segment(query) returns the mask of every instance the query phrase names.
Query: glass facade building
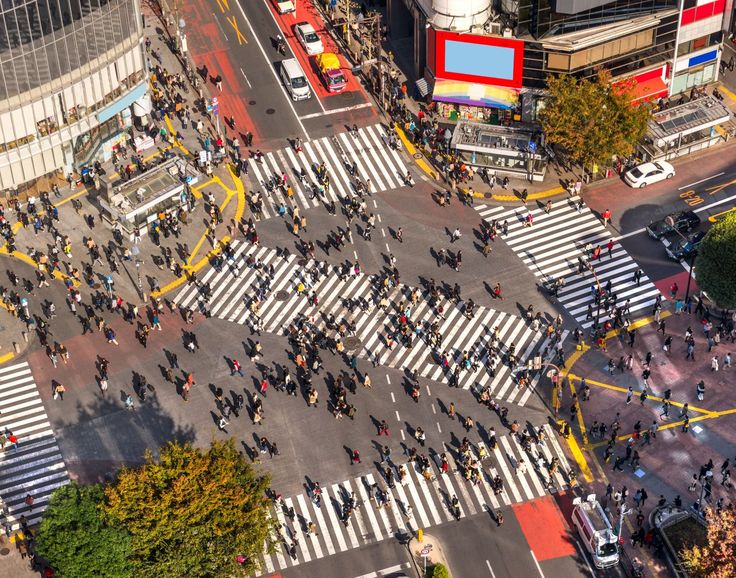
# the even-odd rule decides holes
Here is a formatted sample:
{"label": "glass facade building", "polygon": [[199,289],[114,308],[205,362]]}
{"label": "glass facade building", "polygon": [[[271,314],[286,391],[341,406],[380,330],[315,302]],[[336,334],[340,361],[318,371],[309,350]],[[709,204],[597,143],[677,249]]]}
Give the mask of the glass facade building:
{"label": "glass facade building", "polygon": [[100,156],[101,147],[115,138],[130,122],[130,108],[134,101],[145,96],[146,91],[140,8],[137,0],[0,0],[0,191],[18,191],[41,177],[68,172]]}

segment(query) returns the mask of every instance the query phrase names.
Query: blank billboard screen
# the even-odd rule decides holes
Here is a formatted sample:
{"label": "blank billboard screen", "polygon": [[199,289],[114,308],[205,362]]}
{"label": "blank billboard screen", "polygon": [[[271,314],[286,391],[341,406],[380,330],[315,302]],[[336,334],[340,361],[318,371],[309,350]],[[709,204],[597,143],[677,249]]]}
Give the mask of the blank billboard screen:
{"label": "blank billboard screen", "polygon": [[514,66],[515,48],[447,40],[445,44],[445,68],[447,72],[508,80],[514,80]]}

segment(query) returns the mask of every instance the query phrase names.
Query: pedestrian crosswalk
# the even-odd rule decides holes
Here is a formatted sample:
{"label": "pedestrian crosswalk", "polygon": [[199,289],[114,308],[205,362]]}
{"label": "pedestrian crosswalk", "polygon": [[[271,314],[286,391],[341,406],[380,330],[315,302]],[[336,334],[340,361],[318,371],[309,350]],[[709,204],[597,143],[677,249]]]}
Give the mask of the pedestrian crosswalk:
{"label": "pedestrian crosswalk", "polygon": [[[212,268],[199,280],[200,285],[190,284],[177,295],[175,302],[181,307],[198,309],[206,306],[200,288],[209,285],[212,295],[206,303],[208,314],[231,322],[254,326],[257,318],[250,308],[255,299],[260,301],[258,317],[263,331],[284,335],[295,319],[304,318],[323,331],[330,314],[340,323],[345,321],[350,333],[359,340],[360,346],[354,353],[378,365],[415,371],[420,376],[434,380],[448,379],[455,365],[459,364],[465,352],[476,356],[477,364],[461,372],[459,383],[462,388],[478,391],[486,387],[492,397],[524,406],[532,394],[539,378],[536,373],[528,386],[518,387],[515,373],[540,350],[548,349],[551,355],[555,351],[543,333],[535,330],[521,317],[484,307],[476,307],[472,319],[466,316],[462,303],[445,302],[444,318],[439,317],[426,298],[420,299],[409,315],[417,327],[418,337],[411,348],[390,341],[398,312],[394,309],[403,298],[407,300],[412,288],[401,285],[390,290],[389,301],[394,305],[383,309],[375,304],[377,277],[370,275],[339,274],[334,267],[294,255],[284,256],[269,248],[233,241],[234,258],[219,270]],[[496,362],[494,369],[487,349],[497,331],[502,355],[513,345],[519,362],[514,371],[504,362]],[[442,347],[432,346],[426,341],[429,325],[438,322],[439,334],[444,337]],[[448,369],[440,364],[444,350],[454,362]],[[270,279],[264,270],[272,266],[274,275]],[[246,260],[257,263],[261,266],[246,266]],[[304,285],[304,292],[299,292],[299,284]]]}
{"label": "pedestrian crosswalk", "polygon": [[[596,287],[595,275],[588,268],[579,273],[579,258],[589,261],[602,288],[611,282],[611,292],[615,294],[618,306],[623,306],[628,301],[628,310],[632,313],[650,308],[659,294],[658,290],[646,275],[642,275],[637,284],[634,274],[640,267],[620,244],[615,242],[609,255],[607,247],[612,235],[588,207],[579,205],[579,197],[575,196],[552,203],[549,213],[543,208],[475,206],[486,222],[496,221],[500,231],[504,222],[508,223],[508,235],[499,235],[539,279],[545,286],[559,279],[565,279],[557,295],[560,302],[582,327],[587,328],[594,323],[588,307],[592,304],[597,314],[592,288]],[[601,247],[600,257],[590,260],[586,252],[586,246]],[[527,226],[527,217],[530,212],[533,219],[531,226]],[[610,317],[601,311],[600,320],[605,321]]]}
{"label": "pedestrian crosswalk", "polygon": [[[302,152],[297,152],[292,148],[281,149],[263,154],[262,161],[251,160],[248,165],[251,190],[261,192],[265,198],[263,204],[263,218],[275,216],[277,206],[283,202],[287,207],[294,203],[304,209],[319,206],[322,202],[318,196],[313,198],[313,188],[318,186],[317,167],[324,162],[331,182],[325,193],[326,202],[333,200],[339,205],[340,198],[349,198],[355,195],[356,177],[373,192],[404,187],[404,178],[408,170],[397,151],[387,146],[388,139],[384,125],[376,124],[348,133],[344,132],[302,143]],[[280,183],[284,174],[295,195],[290,201],[282,187],[274,187],[269,191],[265,184],[275,178]],[[358,170],[353,177],[353,163]],[[299,178],[303,171],[305,178]]]}
{"label": "pedestrian crosswalk", "polygon": [[[20,518],[24,514],[30,526],[39,522],[50,496],[55,489],[69,482],[67,471],[28,363],[24,362],[0,368],[0,428],[7,439],[0,457],[0,496],[7,512],[5,518],[13,530],[20,526]],[[32,508],[25,502],[28,494],[33,498]],[[17,445],[12,444],[9,439],[11,435],[17,436]]]}
{"label": "pedestrian crosswalk", "polygon": [[[569,488],[572,484],[569,464],[550,425],[546,424],[541,428],[546,433],[543,442],[535,438],[525,450],[516,435],[498,436],[498,444],[481,462],[482,474],[476,483],[464,479],[461,470],[450,469],[445,475],[441,473],[437,463],[430,462],[431,476],[426,477],[411,463],[403,463],[406,473],[403,480],[399,480],[399,463],[389,465],[396,475],[396,481],[391,488],[383,475],[370,473],[338,483],[322,484],[320,502],[318,506],[309,487],[299,494],[277,501],[272,515],[276,518],[279,528],[275,554],[263,556],[263,569],[269,573],[394,537],[414,535],[418,528],[425,529],[456,520],[451,505],[456,496],[460,518],[493,512],[508,505],[530,500]],[[345,518],[345,505],[354,502],[353,514]],[[498,475],[503,482],[498,491],[491,486]],[[316,524],[316,534],[309,531],[310,523]],[[473,447],[473,455],[479,460],[478,447]],[[551,467],[554,457],[559,465],[555,468]]]}

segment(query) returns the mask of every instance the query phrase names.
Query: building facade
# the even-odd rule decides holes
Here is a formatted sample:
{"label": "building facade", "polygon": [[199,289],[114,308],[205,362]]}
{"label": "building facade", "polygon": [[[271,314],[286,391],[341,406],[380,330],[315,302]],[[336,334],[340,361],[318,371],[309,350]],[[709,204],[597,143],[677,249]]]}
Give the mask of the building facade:
{"label": "building facade", "polygon": [[132,104],[146,100],[147,88],[140,7],[137,0],[0,0],[0,192],[18,192],[32,188],[44,180],[58,176],[62,177],[85,164],[111,155],[113,147],[123,139],[122,133],[132,122]]}
{"label": "building facade", "polygon": [[[679,94],[716,81],[723,37],[724,15],[731,7],[731,0],[478,0],[472,3],[461,0],[389,0],[389,13],[395,20],[389,25],[399,32],[406,29],[401,19],[422,17],[425,23],[424,46],[416,47],[426,53],[424,60],[415,56],[415,63],[424,63],[423,69],[415,65],[414,74],[425,79],[440,110],[464,119],[490,122],[520,120],[533,122],[542,102],[546,77],[550,74],[570,74],[589,78],[600,68],[609,69],[616,83],[636,79],[635,96],[639,99],[652,99]],[[487,15],[485,22],[479,22],[479,15]]]}

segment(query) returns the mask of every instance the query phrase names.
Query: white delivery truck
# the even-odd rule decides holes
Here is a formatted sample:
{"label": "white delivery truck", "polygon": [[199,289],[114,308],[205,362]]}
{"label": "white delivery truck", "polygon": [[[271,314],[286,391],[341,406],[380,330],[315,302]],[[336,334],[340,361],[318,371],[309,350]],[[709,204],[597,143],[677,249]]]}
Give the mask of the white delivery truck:
{"label": "white delivery truck", "polygon": [[572,514],[572,521],[587,551],[590,555],[596,568],[601,569],[616,566],[619,562],[619,552],[618,539],[605,512],[594,494],[590,494],[584,502],[580,496],[573,501],[574,507]]}

